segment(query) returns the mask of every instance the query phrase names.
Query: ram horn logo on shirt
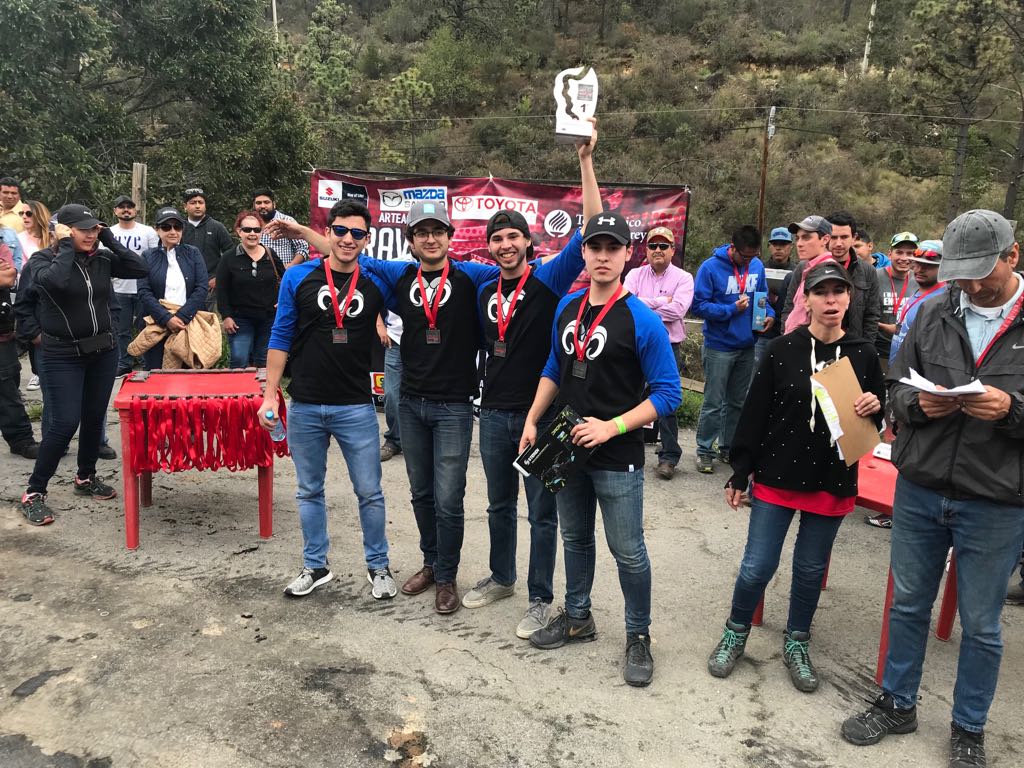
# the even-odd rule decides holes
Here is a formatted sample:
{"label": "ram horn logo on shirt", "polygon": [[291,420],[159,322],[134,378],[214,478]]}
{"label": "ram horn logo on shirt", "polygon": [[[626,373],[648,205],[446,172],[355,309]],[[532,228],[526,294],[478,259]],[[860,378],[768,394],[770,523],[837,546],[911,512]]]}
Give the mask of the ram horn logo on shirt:
{"label": "ram horn logo on shirt", "polygon": [[[490,321],[496,323],[497,321],[497,301],[500,294],[496,292],[491,298],[487,305],[487,314]],[[502,309],[502,314],[504,318],[510,318],[510,307],[513,297],[511,295],[506,299],[503,298]],[[517,307],[525,299],[525,289],[518,292]]]}
{"label": "ram horn logo on shirt", "polygon": [[[362,311],[364,307],[365,301],[361,291],[357,290],[354,291],[348,310],[345,314],[346,317],[357,317]],[[316,302],[319,307],[325,311],[333,312],[330,299],[330,288],[325,284],[318,290]],[[335,294],[338,298],[340,308],[344,296],[338,296],[337,290]]]}
{"label": "ram horn logo on shirt", "polygon": [[[423,306],[423,302],[419,290],[419,280],[414,280],[410,288],[409,294],[409,298],[412,304],[417,307]],[[432,306],[441,277],[439,276],[426,283],[427,300]],[[438,306],[444,306],[450,298],[452,289],[450,281],[446,281],[444,287]]]}
{"label": "ram horn logo on shirt", "polygon": [[[607,332],[604,326],[598,326],[594,331],[585,351],[586,359],[593,360],[600,356],[607,344]],[[561,338],[561,344],[565,354],[574,356],[576,352],[574,346],[573,337],[576,330],[576,320],[572,320],[563,331]],[[587,329],[580,325],[580,340],[586,336]]]}

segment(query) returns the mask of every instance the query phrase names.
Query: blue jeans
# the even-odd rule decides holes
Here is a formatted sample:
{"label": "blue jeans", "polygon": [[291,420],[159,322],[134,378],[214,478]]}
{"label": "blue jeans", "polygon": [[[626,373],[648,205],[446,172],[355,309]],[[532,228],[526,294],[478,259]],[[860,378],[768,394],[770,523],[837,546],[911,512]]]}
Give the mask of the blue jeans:
{"label": "blue jeans", "polygon": [[627,633],[647,634],[650,623],[651,599],[651,568],[643,533],[643,471],[624,472],[588,469],[584,468],[571,476],[556,497],[558,514],[563,543],[566,577],[565,611],[570,617],[581,619],[589,615],[596,561],[595,530],[597,504],[600,503],[607,543],[617,565],[619,580],[625,603],[625,623]]}
{"label": "blue jeans", "polygon": [[[481,409],[479,432],[480,452],[487,481],[491,579],[502,585],[513,585],[516,580],[517,508],[520,474],[513,468],[527,413],[520,411]],[[524,478],[531,538],[528,576],[529,600],[539,599],[549,603],[553,601],[553,577],[557,551],[558,522],[556,499],[536,477]]]}
{"label": "blue jeans", "polygon": [[141,311],[141,302],[136,294],[115,293],[114,298],[118,305],[119,309],[117,328],[117,339],[119,354],[118,369],[130,369],[133,365],[133,357],[127,353],[127,348],[135,334],[138,324],[138,318]]}
{"label": "blue jeans", "polygon": [[[41,437],[45,437],[52,424],[54,407],[48,394],[48,386],[47,382],[44,356],[41,349],[37,348],[36,367],[43,403],[43,409],[40,421],[40,431]],[[103,447],[109,445],[108,430],[108,423],[109,409],[104,409],[102,421],[102,433],[100,443]],[[66,447],[63,455],[67,455]]]}
{"label": "blue jeans", "polygon": [[43,354],[39,355],[41,370],[45,370],[44,412],[48,408],[51,413],[28,486],[28,492],[46,493],[48,484],[54,473],[75,432],[79,430],[78,461],[78,478],[84,479],[95,473],[97,459],[118,361],[118,351],[115,347],[107,351],[73,357],[66,357]]}
{"label": "blue jeans", "polygon": [[931,612],[943,573],[947,551],[952,546],[956,559],[958,601],[962,634],[952,712],[952,722],[969,731],[980,732],[984,727],[996,687],[1003,648],[1000,621],[1008,578],[1018,563],[1024,538],[1024,508],[980,500],[951,500],[934,491],[912,483],[901,475],[896,485],[891,546],[891,567],[894,585],[893,603],[890,612],[890,643],[883,676],[882,689],[892,695],[898,708],[909,708],[916,703],[928,637]]}
{"label": "blue jeans", "polygon": [[760,362],[766,353],[767,347],[774,337],[767,337],[762,334],[757,334],[754,349],[754,360],[753,365],[755,370],[760,364]]}
{"label": "blue jeans", "polygon": [[473,428],[473,415],[471,402],[440,402],[402,395],[400,399],[399,416],[405,462],[411,493],[411,500],[420,536],[420,546],[424,559],[424,565],[433,567],[436,583],[450,583],[456,580],[464,534],[464,499],[467,467]]}
{"label": "blue jeans", "polygon": [[261,368],[266,366],[267,353],[270,335],[274,320],[274,316],[258,319],[239,317],[232,317],[238,328],[235,333],[227,335],[229,347],[231,368],[244,368],[249,366],[250,358],[255,367]]}
{"label": "blue jeans", "polygon": [[400,344],[392,340],[390,347],[385,349],[384,406],[385,421],[386,427],[383,437],[385,442],[389,442],[401,449],[401,431],[398,417],[402,371]]}
{"label": "blue jeans", "polygon": [[705,376],[704,398],[698,422],[696,439],[698,456],[715,456],[713,447],[717,437],[719,451],[728,452],[744,400],[752,378],[754,354],[754,347],[726,352],[710,349],[706,345],[701,349]]}
{"label": "blue jeans", "polygon": [[389,564],[385,504],[382,492],[377,420],[374,405],[320,405],[292,401],[287,413],[288,443],[296,471],[298,504],[304,543],[304,566],[311,568],[327,568],[329,543],[324,488],[329,444],[332,436],[341,449],[358,503],[366,564],[369,569],[387,568]]}
{"label": "blue jeans", "polygon": [[[730,618],[734,623],[749,626],[756,608],[762,597],[766,586],[776,573],[785,539],[796,510],[752,497],[747,542],[734,589]],[[786,628],[791,631],[809,632],[819,600],[822,581],[837,533],[845,516],[829,516],[799,511],[800,519],[794,552],[789,614]]]}

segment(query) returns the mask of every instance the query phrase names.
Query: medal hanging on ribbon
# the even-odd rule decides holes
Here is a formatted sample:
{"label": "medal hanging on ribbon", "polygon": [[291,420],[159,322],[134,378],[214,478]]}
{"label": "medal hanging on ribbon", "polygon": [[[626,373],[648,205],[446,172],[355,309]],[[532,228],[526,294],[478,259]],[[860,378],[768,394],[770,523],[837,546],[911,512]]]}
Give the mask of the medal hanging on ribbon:
{"label": "medal hanging on ribbon", "polygon": [[583,296],[577,315],[575,328],[572,336],[576,357],[572,365],[572,376],[579,379],[586,379],[588,363],[585,359],[586,350],[595,331],[623,292],[623,287],[620,283],[615,292],[597,315],[581,342],[579,332],[584,312],[588,305],[590,290]]}
{"label": "medal hanging on ribbon", "polygon": [[507,344],[505,337],[517,303],[523,288],[531,272],[531,267],[526,264],[526,269],[520,278],[509,301],[508,316],[503,315],[504,296],[502,290],[502,279],[499,275],[497,284],[496,303],[496,320],[498,339],[494,342],[493,351],[494,356],[504,358],[507,354]]}
{"label": "medal hanging on ribbon", "polygon": [[335,318],[336,326],[332,331],[332,344],[348,344],[348,329],[344,329],[344,318],[350,306],[360,274],[359,266],[357,261],[355,268],[351,274],[344,304],[344,308],[340,308],[337,297],[331,268],[328,262],[330,260],[326,257],[323,261],[325,269],[326,281],[329,288],[329,295]]}
{"label": "medal hanging on ribbon", "polygon": [[446,285],[450,267],[450,262],[446,262],[432,300],[428,300],[426,286],[424,282],[422,266],[418,269],[417,278],[424,312],[428,325],[426,332],[426,344],[431,345],[439,345],[441,341],[440,329],[437,328],[438,315],[444,290]]}

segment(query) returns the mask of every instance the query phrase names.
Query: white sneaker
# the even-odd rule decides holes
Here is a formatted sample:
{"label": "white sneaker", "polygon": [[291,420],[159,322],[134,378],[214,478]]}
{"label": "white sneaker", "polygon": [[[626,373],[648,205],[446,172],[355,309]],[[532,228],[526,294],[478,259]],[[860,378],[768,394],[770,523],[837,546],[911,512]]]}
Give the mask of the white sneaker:
{"label": "white sneaker", "polygon": [[40,384],[38,375],[32,375],[29,380],[26,387],[27,391],[34,391],[40,389]]}
{"label": "white sneaker", "polygon": [[470,609],[482,607],[503,598],[511,596],[514,592],[514,586],[501,585],[494,581],[490,576],[477,583],[475,587],[464,595],[462,602],[463,606]]}
{"label": "white sneaker", "polygon": [[298,597],[306,595],[310,593],[316,588],[327,583],[333,579],[333,573],[327,568],[312,569],[304,567],[299,576],[290,583],[284,590],[285,595],[291,597]]}
{"label": "white sneaker", "polygon": [[368,569],[368,573],[367,578],[372,587],[371,594],[374,599],[389,599],[394,598],[397,594],[397,586],[389,569],[387,567],[380,569]]}
{"label": "white sneaker", "polygon": [[532,633],[547,626],[552,617],[551,604],[544,602],[539,598],[532,601],[523,618],[517,627],[516,636],[522,639],[529,639]]}

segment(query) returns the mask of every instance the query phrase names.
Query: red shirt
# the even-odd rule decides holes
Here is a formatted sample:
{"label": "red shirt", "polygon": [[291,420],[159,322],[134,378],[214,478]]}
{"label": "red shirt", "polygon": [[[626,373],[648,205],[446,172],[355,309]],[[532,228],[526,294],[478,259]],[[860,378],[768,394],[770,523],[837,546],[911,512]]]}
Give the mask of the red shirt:
{"label": "red shirt", "polygon": [[840,497],[825,491],[800,491],[777,488],[754,482],[752,492],[753,496],[762,501],[806,512],[828,516],[843,516],[849,513],[854,509],[856,497]]}

